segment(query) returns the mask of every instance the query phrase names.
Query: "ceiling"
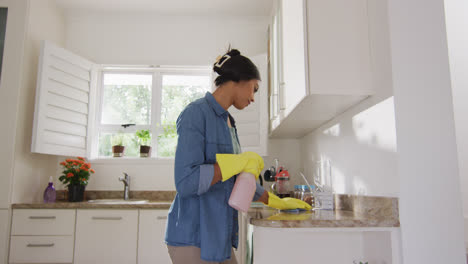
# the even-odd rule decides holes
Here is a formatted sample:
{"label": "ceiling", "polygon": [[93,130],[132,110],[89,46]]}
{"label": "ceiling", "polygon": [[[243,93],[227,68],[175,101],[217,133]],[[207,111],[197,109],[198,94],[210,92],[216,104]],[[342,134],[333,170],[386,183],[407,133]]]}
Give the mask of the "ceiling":
{"label": "ceiling", "polygon": [[81,11],[116,12],[149,12],[164,15],[209,15],[232,16],[269,16],[274,1],[270,0],[56,0],[57,5],[66,12]]}

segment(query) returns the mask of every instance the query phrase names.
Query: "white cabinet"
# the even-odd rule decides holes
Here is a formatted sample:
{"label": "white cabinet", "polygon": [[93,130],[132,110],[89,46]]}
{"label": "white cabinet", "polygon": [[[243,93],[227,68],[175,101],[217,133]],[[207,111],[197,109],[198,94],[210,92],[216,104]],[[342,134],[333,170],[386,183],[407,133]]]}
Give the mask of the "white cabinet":
{"label": "white cabinet", "polygon": [[73,263],[73,248],[75,225],[75,210],[61,209],[14,209],[12,217],[9,263]]}
{"label": "white cabinet", "polygon": [[280,81],[280,110],[282,115],[287,116],[303,98],[307,95],[306,74],[306,63],[307,59],[306,55],[305,40],[306,35],[305,30],[304,0],[287,0],[280,2],[281,32],[282,75],[282,81]]}
{"label": "white cabinet", "polygon": [[[253,263],[257,264],[280,263],[319,263],[324,264],[347,263],[378,263],[397,264],[401,263],[398,244],[399,238],[399,228],[270,228],[253,226]],[[283,242],[287,241],[287,246],[279,241]]]}
{"label": "white cabinet", "polygon": [[138,210],[103,210],[84,209],[82,210],[77,210],[76,229],[76,235],[74,259],[74,264],[106,263],[123,264],[136,263],[137,255]]}
{"label": "white cabinet", "polygon": [[164,241],[168,210],[139,210],[139,215],[138,251],[138,264],[152,264],[156,263],[163,264],[168,264],[172,263],[169,256],[166,245]]}
{"label": "white cabinet", "polygon": [[[278,30],[269,31],[277,34],[270,41],[277,39],[280,53],[270,49],[270,65],[273,70],[272,79],[272,94],[278,93],[279,100],[270,97],[270,122],[270,137],[289,137],[300,138],[327,121],[340,114],[361,101],[373,93],[371,67],[369,33],[367,10],[367,0],[332,0],[328,1],[312,0],[283,0],[279,2],[276,14],[278,22]],[[271,113],[277,103],[279,110],[276,118],[271,118],[275,116],[275,112]],[[279,70],[275,76],[275,69]],[[271,28],[276,24],[272,23]]]}

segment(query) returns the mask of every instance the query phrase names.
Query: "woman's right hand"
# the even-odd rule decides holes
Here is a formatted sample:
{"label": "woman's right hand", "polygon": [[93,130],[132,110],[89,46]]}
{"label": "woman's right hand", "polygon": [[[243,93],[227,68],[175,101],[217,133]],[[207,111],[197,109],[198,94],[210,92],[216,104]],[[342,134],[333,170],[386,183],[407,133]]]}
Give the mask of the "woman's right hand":
{"label": "woman's right hand", "polygon": [[243,171],[254,174],[257,179],[263,169],[264,165],[263,158],[262,160],[261,156],[254,152],[245,152],[240,154],[216,154],[216,159],[221,171],[222,181],[225,181],[233,176],[238,174]]}
{"label": "woman's right hand", "polygon": [[251,173],[251,174],[255,175],[255,176],[257,180],[259,176],[264,167],[264,162],[261,156],[254,152],[245,152],[241,154],[239,154],[245,156],[249,160],[243,170],[245,172]]}

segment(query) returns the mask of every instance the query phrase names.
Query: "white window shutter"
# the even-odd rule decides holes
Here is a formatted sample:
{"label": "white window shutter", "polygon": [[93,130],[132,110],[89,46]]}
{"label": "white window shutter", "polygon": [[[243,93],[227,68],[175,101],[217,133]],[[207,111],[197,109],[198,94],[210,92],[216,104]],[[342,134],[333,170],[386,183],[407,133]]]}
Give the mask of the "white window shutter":
{"label": "white window shutter", "polygon": [[97,65],[48,41],[43,41],[39,61],[33,131],[31,151],[37,153],[67,156],[89,156],[91,144],[92,125],[94,121],[94,107],[96,95],[97,73]]}
{"label": "white window shutter", "polygon": [[262,80],[259,84],[259,89],[255,96],[255,102],[243,110],[238,110],[233,107],[229,110],[230,114],[234,117],[236,124],[239,139],[242,151],[252,151],[257,153],[262,156],[268,156],[268,150],[267,146],[268,138],[268,87],[267,64],[267,54],[262,54],[250,57],[250,58],[257,67],[260,73]]}

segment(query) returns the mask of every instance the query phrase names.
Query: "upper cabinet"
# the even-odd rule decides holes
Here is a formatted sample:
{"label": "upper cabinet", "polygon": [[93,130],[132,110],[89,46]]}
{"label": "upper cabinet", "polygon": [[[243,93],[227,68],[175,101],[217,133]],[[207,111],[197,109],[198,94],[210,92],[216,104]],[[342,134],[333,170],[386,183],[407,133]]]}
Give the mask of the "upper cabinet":
{"label": "upper cabinet", "polygon": [[288,137],[299,138],[304,136],[322,124],[350,108],[373,93],[372,84],[371,65],[367,8],[367,0],[331,0],[327,1],[311,0],[285,0],[278,2],[270,26],[270,52],[271,73],[270,120],[270,137]]}

